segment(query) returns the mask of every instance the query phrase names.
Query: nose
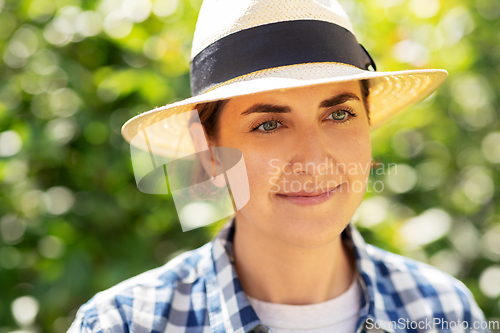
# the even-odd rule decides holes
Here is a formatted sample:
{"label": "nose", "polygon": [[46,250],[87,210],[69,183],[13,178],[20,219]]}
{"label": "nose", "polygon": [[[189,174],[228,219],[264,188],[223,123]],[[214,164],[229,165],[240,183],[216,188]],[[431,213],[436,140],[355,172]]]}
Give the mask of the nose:
{"label": "nose", "polygon": [[294,151],[291,162],[292,168],[295,174],[300,174],[312,176],[317,175],[326,174],[331,167],[334,161],[333,151],[332,153],[333,144],[321,129],[320,126],[306,125],[305,124],[296,130],[299,132],[295,134]]}

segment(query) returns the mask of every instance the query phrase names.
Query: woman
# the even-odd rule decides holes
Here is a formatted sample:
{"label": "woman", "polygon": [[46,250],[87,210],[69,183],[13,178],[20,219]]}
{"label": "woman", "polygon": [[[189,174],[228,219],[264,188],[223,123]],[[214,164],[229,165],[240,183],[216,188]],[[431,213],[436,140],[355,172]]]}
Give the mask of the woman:
{"label": "woman", "polygon": [[[200,210],[180,206],[181,197],[186,201],[193,189],[209,191],[200,195],[209,201],[213,188],[230,189],[234,215],[214,239],[202,247],[178,256],[164,266],[144,273],[98,294],[80,309],[69,332],[371,332],[462,331],[468,328],[479,333],[484,318],[471,293],[461,282],[435,268],[385,251],[365,243],[350,221],[365,192],[371,157],[370,132],[404,108],[426,97],[442,83],[446,75],[444,70],[419,70],[395,72],[377,72],[370,56],[356,41],[348,18],[337,2],[314,0],[277,1],[269,0],[205,0],[200,11],[193,44],[191,67],[193,97],[135,116],[122,127],[122,135],[134,146],[150,152],[155,166],[165,164],[182,227],[197,215],[201,220]],[[193,156],[199,162],[201,178],[189,184],[170,181]],[[241,153],[227,158],[231,148]],[[190,189],[177,197],[176,190]],[[175,163],[165,163],[164,157]]]}

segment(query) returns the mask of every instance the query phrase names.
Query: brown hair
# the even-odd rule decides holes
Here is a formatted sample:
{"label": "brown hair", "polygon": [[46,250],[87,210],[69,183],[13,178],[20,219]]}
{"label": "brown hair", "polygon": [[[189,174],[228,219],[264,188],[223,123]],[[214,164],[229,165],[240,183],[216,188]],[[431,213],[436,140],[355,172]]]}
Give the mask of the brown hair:
{"label": "brown hair", "polygon": [[[214,142],[218,142],[219,137],[219,133],[220,115],[224,106],[228,103],[229,99],[225,99],[207,103],[197,104],[194,109],[198,110],[199,118],[207,137]],[[190,125],[192,122],[190,120]]]}
{"label": "brown hair", "polygon": [[[213,142],[218,142],[219,137],[220,117],[222,110],[229,100],[229,99],[197,104],[194,109],[198,110],[199,118],[207,137]],[[363,103],[364,104],[369,124],[370,122],[369,107],[369,94],[370,80],[360,80],[361,92]],[[202,181],[207,179],[207,174],[200,162],[198,164],[197,179]],[[189,123],[189,125],[193,122],[193,118]]]}
{"label": "brown hair", "polygon": [[370,121],[369,102],[369,95],[370,81],[368,80],[360,80],[361,93],[368,120],[368,121],[370,125]]}

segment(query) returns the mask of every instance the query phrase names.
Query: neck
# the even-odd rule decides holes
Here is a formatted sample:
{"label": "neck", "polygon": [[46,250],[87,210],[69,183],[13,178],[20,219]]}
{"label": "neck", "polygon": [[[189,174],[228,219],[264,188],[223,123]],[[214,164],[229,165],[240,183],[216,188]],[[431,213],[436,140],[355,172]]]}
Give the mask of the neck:
{"label": "neck", "polygon": [[257,299],[268,302],[285,304],[300,305],[319,303],[335,298],[345,292],[349,287],[354,277],[355,268],[353,259],[343,244],[340,235],[334,240],[323,246],[311,249],[298,247],[269,236],[265,234],[243,216],[237,216],[234,243],[235,266],[239,279],[246,294]]}

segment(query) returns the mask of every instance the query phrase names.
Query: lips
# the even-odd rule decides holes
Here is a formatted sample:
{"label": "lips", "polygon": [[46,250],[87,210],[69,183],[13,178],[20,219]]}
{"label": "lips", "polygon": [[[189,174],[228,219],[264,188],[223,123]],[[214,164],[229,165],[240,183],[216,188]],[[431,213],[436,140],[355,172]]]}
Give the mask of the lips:
{"label": "lips", "polygon": [[313,191],[304,191],[306,190],[298,191],[294,191],[282,193],[276,193],[279,195],[289,197],[313,197],[322,195],[328,192],[330,192],[336,189],[339,185],[332,189],[324,189],[320,188]]}
{"label": "lips", "polygon": [[279,193],[277,194],[291,197],[296,197],[300,196],[303,197],[307,197],[318,196],[327,192],[329,191],[321,190],[317,190],[315,191],[299,191],[295,192]]}
{"label": "lips", "polygon": [[321,190],[312,191],[310,192],[306,191],[302,191],[283,193],[278,193],[277,196],[278,200],[282,200],[288,204],[303,206],[309,206],[322,204],[332,198],[340,185],[339,185],[332,190],[327,191]]}

